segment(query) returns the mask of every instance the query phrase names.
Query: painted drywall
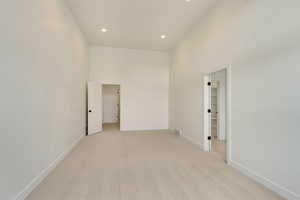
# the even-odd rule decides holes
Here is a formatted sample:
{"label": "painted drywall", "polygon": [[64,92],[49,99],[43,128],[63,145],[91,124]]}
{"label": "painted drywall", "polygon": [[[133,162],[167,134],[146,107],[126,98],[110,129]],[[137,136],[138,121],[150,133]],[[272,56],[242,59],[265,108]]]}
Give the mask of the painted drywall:
{"label": "painted drywall", "polygon": [[299,199],[300,183],[300,161],[298,157],[300,136],[298,123],[300,108],[298,103],[300,99],[299,91],[300,36],[300,15],[299,10],[300,2],[296,0],[282,1],[270,1],[224,0],[217,3],[184,38],[173,51],[171,72],[170,107],[170,122],[171,128],[183,128],[183,135],[196,143],[203,145],[203,75],[216,70],[224,66],[232,65],[231,76],[231,113],[232,119],[231,124],[232,128],[231,137],[231,163],[277,192],[289,199]]}
{"label": "painted drywall", "polygon": [[0,22],[1,26],[0,49],[1,112],[0,119],[1,125],[0,156],[1,160],[0,169],[0,199],[7,200],[22,199],[24,194],[35,184],[34,180],[38,180],[44,171],[63,153],[69,150],[72,144],[85,134],[85,104],[88,52],[85,40],[73,20],[69,11],[60,0],[31,0],[25,1],[11,0],[3,2],[0,8]]}
{"label": "painted drywall", "polygon": [[119,122],[119,111],[120,97],[119,93],[120,89],[120,86],[118,85],[103,85],[102,93],[103,101],[103,123],[115,123]]}
{"label": "painted drywall", "polygon": [[164,52],[128,49],[94,46],[90,48],[90,66],[89,81],[100,81],[104,84],[120,84],[121,90],[121,126],[121,130],[145,130],[168,129],[168,109],[169,75],[169,54]]}

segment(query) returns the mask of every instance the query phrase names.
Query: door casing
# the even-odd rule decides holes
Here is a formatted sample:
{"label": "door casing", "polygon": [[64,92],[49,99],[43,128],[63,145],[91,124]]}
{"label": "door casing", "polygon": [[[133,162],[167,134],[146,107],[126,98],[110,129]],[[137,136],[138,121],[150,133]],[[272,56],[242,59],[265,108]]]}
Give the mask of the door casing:
{"label": "door casing", "polygon": [[211,138],[211,122],[210,113],[206,112],[211,108],[211,103],[210,99],[211,91],[207,83],[211,81],[210,74],[224,69],[226,70],[226,107],[225,112],[226,120],[225,118],[226,124],[225,130],[226,134],[226,161],[227,163],[231,161],[231,65],[226,66],[218,68],[213,71],[210,71],[204,74],[203,79],[204,88],[203,91],[203,100],[204,104],[203,117],[203,147],[204,151],[210,152],[211,150],[211,140],[208,139],[209,135]]}

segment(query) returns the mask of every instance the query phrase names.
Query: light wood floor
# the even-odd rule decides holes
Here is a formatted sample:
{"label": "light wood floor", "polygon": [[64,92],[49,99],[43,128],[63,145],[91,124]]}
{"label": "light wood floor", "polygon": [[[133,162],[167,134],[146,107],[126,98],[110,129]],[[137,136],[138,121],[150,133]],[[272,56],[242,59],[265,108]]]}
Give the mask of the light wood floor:
{"label": "light wood floor", "polygon": [[196,146],[192,144],[180,137],[167,131],[120,132],[114,129],[110,129],[100,134],[84,138],[80,143],[67,157],[36,189],[26,200],[277,200],[282,199],[267,189],[251,180],[225,164],[222,160],[210,153],[203,152]]}
{"label": "light wood floor", "polygon": [[103,131],[108,132],[108,131],[112,133],[120,133],[120,124],[118,123],[104,123],[103,126]]}
{"label": "light wood floor", "polygon": [[226,141],[218,140],[218,139],[213,137],[212,142],[212,153],[218,154],[216,155],[219,156],[221,160],[226,161]]}

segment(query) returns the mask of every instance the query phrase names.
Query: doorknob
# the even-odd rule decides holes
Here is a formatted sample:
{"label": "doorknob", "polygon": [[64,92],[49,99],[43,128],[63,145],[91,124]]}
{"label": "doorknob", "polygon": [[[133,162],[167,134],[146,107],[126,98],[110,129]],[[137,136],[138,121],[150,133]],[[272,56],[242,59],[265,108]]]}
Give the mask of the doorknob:
{"label": "doorknob", "polygon": [[89,113],[93,112],[91,111],[93,110],[89,110]]}

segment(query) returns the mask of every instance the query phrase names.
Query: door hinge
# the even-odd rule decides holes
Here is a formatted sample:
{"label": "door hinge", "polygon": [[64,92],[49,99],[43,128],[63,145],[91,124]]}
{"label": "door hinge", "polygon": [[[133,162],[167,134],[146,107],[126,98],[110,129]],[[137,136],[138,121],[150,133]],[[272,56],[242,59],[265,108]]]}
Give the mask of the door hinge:
{"label": "door hinge", "polygon": [[211,109],[207,109],[209,110],[206,112],[211,113]]}
{"label": "door hinge", "polygon": [[208,82],[207,85],[210,86],[211,86],[211,82]]}
{"label": "door hinge", "polygon": [[210,141],[211,140],[211,136],[208,136],[208,140]]}

